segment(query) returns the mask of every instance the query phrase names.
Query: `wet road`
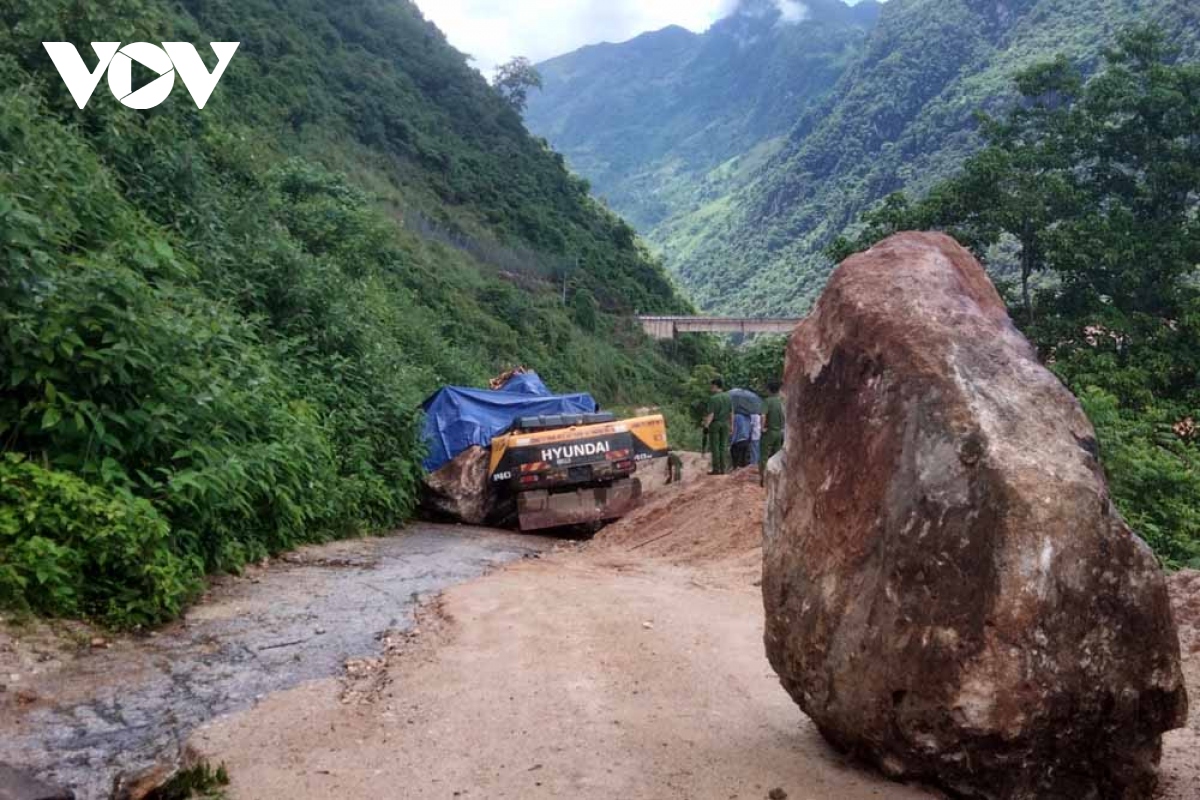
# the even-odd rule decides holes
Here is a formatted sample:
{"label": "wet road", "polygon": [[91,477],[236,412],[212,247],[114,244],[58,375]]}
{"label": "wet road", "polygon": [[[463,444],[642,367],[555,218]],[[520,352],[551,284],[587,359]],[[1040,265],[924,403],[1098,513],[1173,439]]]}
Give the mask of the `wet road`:
{"label": "wet road", "polygon": [[[110,649],[79,652],[68,657],[39,655],[49,665],[21,682],[24,703],[15,702],[12,691],[0,696],[0,762],[31,771],[43,779],[74,790],[80,800],[108,798],[118,777],[129,778],[156,764],[177,759],[189,732],[211,718],[251,706],[267,695],[312,680],[338,675],[347,659],[378,655],[380,634],[410,629],[417,604],[450,586],[478,577],[494,566],[537,554],[552,544],[549,540],[470,528],[422,525],[392,537],[341,543],[306,550],[246,577],[222,581],[185,619],[153,636],[116,641]],[[29,646],[18,637],[15,647]]]}

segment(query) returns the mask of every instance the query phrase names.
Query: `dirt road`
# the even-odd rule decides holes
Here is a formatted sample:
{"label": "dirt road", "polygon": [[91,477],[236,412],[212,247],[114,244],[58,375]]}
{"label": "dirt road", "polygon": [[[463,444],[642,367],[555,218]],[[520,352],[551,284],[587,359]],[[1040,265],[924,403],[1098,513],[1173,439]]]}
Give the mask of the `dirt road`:
{"label": "dirt road", "polygon": [[[10,753],[74,775],[89,765],[105,769],[106,730],[116,730],[144,745],[192,732],[189,751],[230,768],[232,800],[399,798],[765,798],[780,789],[794,800],[941,797],[934,789],[893,784],[832,752],[778,684],[763,654],[759,579],[762,493],[749,476],[707,479],[659,491],[646,506],[586,546],[459,529],[422,529],[414,536],[309,549],[281,569],[273,567],[220,587],[180,628],[58,664],[25,663],[44,672],[34,684],[42,695],[20,712],[19,736],[0,742],[0,763]],[[1200,798],[1200,714],[1194,706],[1190,729],[1167,736],[1162,797],[1169,800]],[[1173,578],[1191,692],[1200,698],[1200,573]],[[462,581],[534,551],[538,554],[477,580]],[[3,717],[0,733],[11,736],[11,717]],[[427,600],[413,621],[413,602]],[[128,758],[108,746],[109,759]]]}
{"label": "dirt road", "polygon": [[419,525],[394,537],[343,542],[296,552],[265,568],[251,568],[243,577],[218,580],[205,600],[191,609],[184,620],[152,635],[93,639],[98,633],[78,624],[37,625],[31,628],[0,625],[0,762],[76,792],[78,800],[108,798],[116,785],[126,786],[178,759],[184,741],[194,728],[213,717],[248,707],[270,694],[313,680],[342,674],[347,658],[378,654],[380,633],[406,631],[419,604],[451,585],[480,576],[493,567],[550,549],[550,540],[455,527]]}
{"label": "dirt road", "polygon": [[231,768],[234,798],[656,798],[764,798],[777,787],[793,798],[925,797],[921,790],[896,787],[846,764],[828,749],[780,688],[762,653],[760,601],[751,586],[732,586],[669,564],[641,565],[591,554],[523,565],[446,593],[434,621],[423,623],[421,644],[389,662],[385,687],[345,705],[340,697],[362,682],[319,683],[271,699],[251,712],[211,725],[192,740],[200,751]]}
{"label": "dirt road", "polygon": [[[414,798],[766,798],[777,789],[804,800],[941,797],[929,788],[893,784],[848,762],[829,748],[780,687],[763,654],[759,572],[762,493],[745,475],[668,489],[584,550],[527,562],[449,591],[423,617],[420,636],[400,643],[385,658],[339,681],[315,683],[271,698],[250,712],[216,721],[192,738],[198,751],[231,769],[233,799]],[[1198,716],[1193,714],[1191,729],[1167,737],[1163,798],[1191,800],[1200,795]],[[1189,674],[1196,692],[1196,628],[1186,626]]]}

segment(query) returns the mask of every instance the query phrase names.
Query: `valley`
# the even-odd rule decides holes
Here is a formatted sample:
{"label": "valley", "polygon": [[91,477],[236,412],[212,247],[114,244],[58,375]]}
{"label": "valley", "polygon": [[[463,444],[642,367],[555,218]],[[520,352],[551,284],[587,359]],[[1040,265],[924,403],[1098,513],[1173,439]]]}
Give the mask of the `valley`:
{"label": "valley", "polygon": [[1081,0],[935,0],[897,0],[848,6],[836,0],[806,3],[810,14],[801,22],[785,21],[771,3],[748,0],[703,35],[668,29],[624,43],[593,46],[541,64],[547,88],[532,98],[528,121],[608,203],[638,226],[692,299],[706,312],[784,314],[805,313],[821,290],[834,264],[822,252],[840,233],[856,230],[859,216],[894,191],[907,190],[918,196],[954,173],[964,158],[979,146],[977,112],[997,112],[1016,98],[1011,78],[1023,67],[1058,56],[1093,67],[1118,30],[1137,21],[1156,22],[1181,47],[1185,59],[1200,59],[1200,12],[1185,0]]}

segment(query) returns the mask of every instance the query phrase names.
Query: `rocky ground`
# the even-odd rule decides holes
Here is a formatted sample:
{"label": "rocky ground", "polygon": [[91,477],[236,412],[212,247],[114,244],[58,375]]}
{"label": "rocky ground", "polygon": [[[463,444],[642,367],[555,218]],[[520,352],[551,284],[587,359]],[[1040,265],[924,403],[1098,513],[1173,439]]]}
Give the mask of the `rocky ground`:
{"label": "rocky ground", "polygon": [[[278,689],[204,725],[190,737],[188,750],[230,768],[233,800],[328,798],[767,798],[914,798],[942,796],[926,787],[896,785],[846,760],[827,745],[780,687],[764,656],[759,543],[763,497],[752,471],[727,478],[703,478],[657,491],[644,507],[588,544],[570,543],[451,589],[424,603],[413,626],[396,625],[361,656],[345,661],[339,675]],[[10,689],[1,726],[7,737],[13,718],[78,708],[66,677],[102,664],[106,674],[118,666],[114,653],[131,665],[146,664],[133,642],[94,652],[80,639],[78,660],[52,664],[56,678],[38,683],[38,694],[25,706]],[[1162,798],[1184,800],[1200,797],[1200,717],[1194,708],[1189,729],[1169,735],[1166,744]],[[282,600],[267,571],[219,588],[213,603],[194,612],[193,625],[239,611],[261,615]],[[1172,578],[1192,696],[1200,699],[1200,572]],[[305,552],[306,567],[284,565],[277,573],[323,565],[328,580],[351,575],[378,585],[380,574],[361,568],[355,547],[344,544]],[[0,667],[9,668],[15,651],[28,655],[26,643],[0,639]],[[512,552],[512,537],[499,536],[491,553]],[[372,590],[373,605],[391,602]],[[305,627],[333,625],[304,618]]]}

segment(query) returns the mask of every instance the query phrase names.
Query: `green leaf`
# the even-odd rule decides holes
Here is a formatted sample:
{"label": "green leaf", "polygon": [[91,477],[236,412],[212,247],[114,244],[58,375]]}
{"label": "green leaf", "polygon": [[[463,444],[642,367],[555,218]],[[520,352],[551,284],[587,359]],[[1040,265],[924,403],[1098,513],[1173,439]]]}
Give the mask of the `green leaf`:
{"label": "green leaf", "polygon": [[48,430],[57,426],[61,420],[62,416],[61,411],[57,406],[49,406],[45,411],[42,418],[41,425],[42,430]]}

